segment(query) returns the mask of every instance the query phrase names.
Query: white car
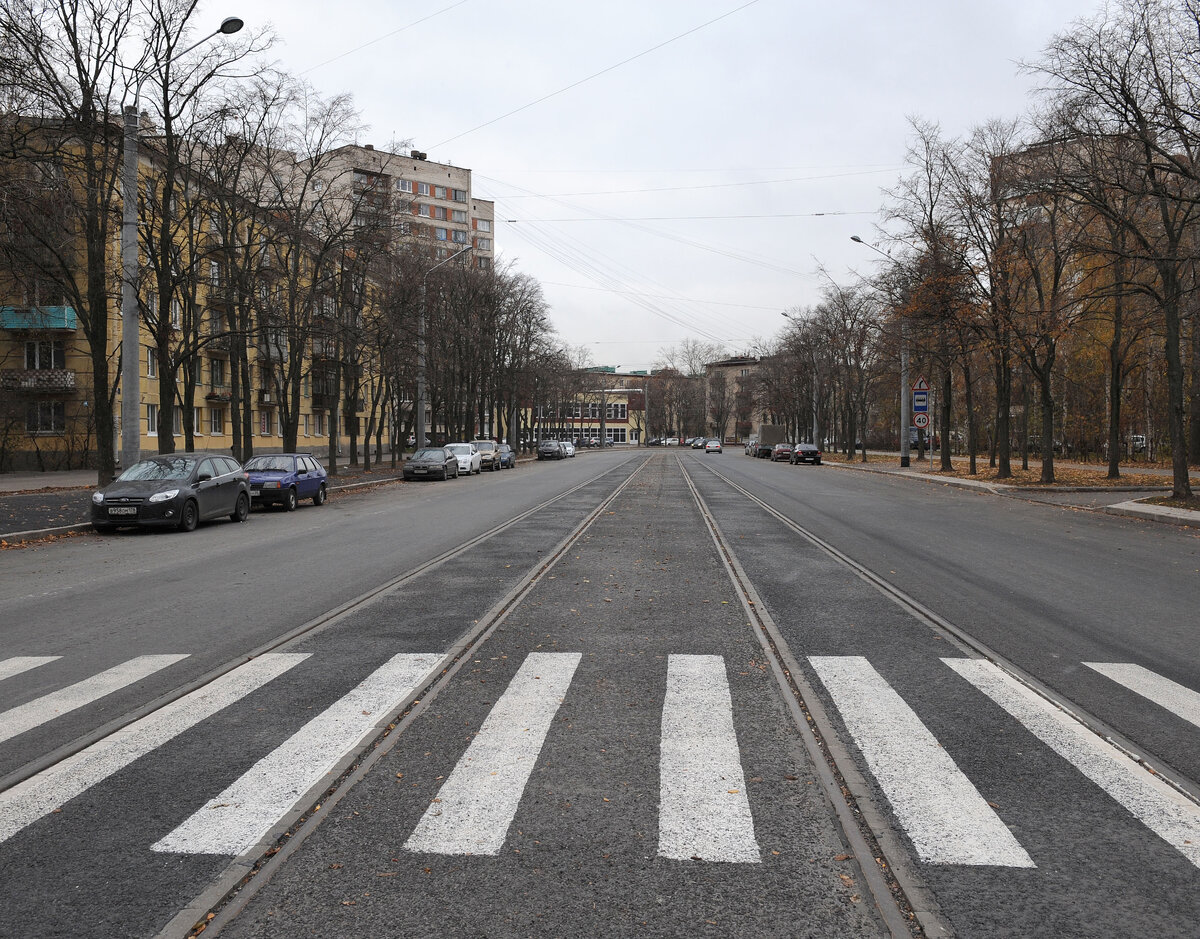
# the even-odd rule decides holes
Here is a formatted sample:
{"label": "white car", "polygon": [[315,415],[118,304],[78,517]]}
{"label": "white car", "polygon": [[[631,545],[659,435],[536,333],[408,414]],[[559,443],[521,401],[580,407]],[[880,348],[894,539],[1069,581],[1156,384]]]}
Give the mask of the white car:
{"label": "white car", "polygon": [[456,442],[447,444],[447,448],[455,455],[459,465],[459,473],[469,475],[481,473],[482,458],[478,449],[474,444],[467,442]]}
{"label": "white car", "polygon": [[564,440],[563,447],[565,456],[572,458],[576,455],[576,449],[573,443]]}

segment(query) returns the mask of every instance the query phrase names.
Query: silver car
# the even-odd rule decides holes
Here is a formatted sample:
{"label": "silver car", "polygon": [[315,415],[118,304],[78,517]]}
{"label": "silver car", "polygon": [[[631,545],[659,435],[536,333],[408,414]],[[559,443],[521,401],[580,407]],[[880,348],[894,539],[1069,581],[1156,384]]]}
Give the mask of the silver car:
{"label": "silver car", "polygon": [[482,458],[478,448],[472,443],[466,442],[447,443],[446,447],[454,454],[458,461],[459,473],[469,475],[481,473]]}

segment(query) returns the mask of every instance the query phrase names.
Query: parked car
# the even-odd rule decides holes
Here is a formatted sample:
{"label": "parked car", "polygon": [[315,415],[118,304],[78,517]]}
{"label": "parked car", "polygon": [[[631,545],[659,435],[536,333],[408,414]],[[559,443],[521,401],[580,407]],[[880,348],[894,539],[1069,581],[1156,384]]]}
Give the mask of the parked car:
{"label": "parked car", "polygon": [[300,499],[312,499],[314,506],[324,505],[327,497],[327,474],[323,467],[309,454],[267,454],[252,457],[243,467],[249,475],[250,491],[252,504],[271,505],[281,505],[288,511],[294,511]]}
{"label": "parked car", "polygon": [[557,440],[548,439],[539,441],[537,451],[537,459],[541,460],[546,459],[562,459],[565,455]]}
{"label": "parked car", "polygon": [[468,475],[481,473],[481,455],[475,444],[468,442],[454,442],[446,444],[446,449],[450,450],[456,457],[460,474],[464,473]]}
{"label": "parked car", "polygon": [[250,488],[248,475],[232,457],[195,454],[168,454],[140,461],[127,469],[109,485],[93,493],[91,521],[95,531],[106,532],[121,526],[175,527],[183,531],[193,531],[200,521],[225,516],[236,522],[246,521],[250,511]]}
{"label": "parked car", "polygon": [[403,479],[414,480],[424,478],[440,478],[444,480],[459,476],[459,461],[457,455],[447,447],[424,448],[415,452],[406,462],[403,468]]}
{"label": "parked car", "polygon": [[722,445],[720,439],[712,438],[705,442],[704,447],[704,453],[722,453]]}
{"label": "parked car", "polygon": [[815,465],[820,465],[822,461],[822,452],[815,444],[809,443],[797,443],[793,449],[789,462],[793,464],[802,463],[811,463]]}
{"label": "parked car", "polygon": [[772,462],[790,459],[793,451],[793,447],[792,443],[783,442],[775,444],[770,453],[770,458]]}
{"label": "parked car", "polygon": [[692,449],[705,449],[707,442],[707,438],[701,437],[695,437],[690,440],[689,443]]}
{"label": "parked car", "polygon": [[492,440],[484,439],[478,439],[472,442],[479,452],[481,460],[481,469],[487,469],[490,471],[496,471],[502,468],[499,464],[497,457],[498,451],[498,444]]}
{"label": "parked car", "polygon": [[560,444],[563,449],[565,457],[572,458],[576,455],[576,447],[569,441],[561,441]]}
{"label": "parked car", "polygon": [[664,440],[664,446],[678,446],[680,441],[678,437],[669,437]]}
{"label": "parked car", "polygon": [[497,450],[499,466],[502,469],[516,468],[516,453],[509,444],[498,444]]}
{"label": "parked car", "polygon": [[757,437],[751,437],[747,442],[745,446],[745,455],[754,456],[756,455],[757,447]]}

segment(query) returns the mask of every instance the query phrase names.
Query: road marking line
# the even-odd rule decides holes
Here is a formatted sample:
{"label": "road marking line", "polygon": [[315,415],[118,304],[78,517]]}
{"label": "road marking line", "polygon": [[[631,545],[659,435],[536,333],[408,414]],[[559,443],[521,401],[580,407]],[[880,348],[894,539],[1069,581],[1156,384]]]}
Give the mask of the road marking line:
{"label": "road marking line", "polygon": [[531,653],[493,708],[470,745],[405,844],[409,851],[445,854],[472,854],[497,855],[501,849],[551,724],[581,659],[580,653]]}
{"label": "road marking line", "polygon": [[1200,726],[1200,694],[1137,664],[1084,662],[1084,665],[1100,673],[1196,726]]}
{"label": "road marking line", "polygon": [[0,794],[0,843],[31,824],[168,741],[282,674],[309,657],[309,653],[267,653],[244,664],[200,688],[119,730],[81,751]]}
{"label": "road marking line", "polygon": [[297,731],[288,740],[258,762],[229,787],[151,847],[157,852],[239,855],[253,848],[344,756],[362,744],[380,722],[395,711],[416,689],[443,657],[439,654],[398,654],[381,666],[351,691]]}
{"label": "road marking line", "polygon": [[0,714],[0,743],[10,739],[115,692],[187,657],[187,653],[140,656],[52,693],[43,696]]}
{"label": "road marking line", "polygon": [[942,659],[948,665],[1019,721],[1038,738],[1081,772],[1195,865],[1200,868],[1200,808],[1083,725],[990,662],[972,659]]}
{"label": "road marking line", "polygon": [[850,733],[922,860],[931,864],[1018,867],[1035,867],[1033,860],[912,709],[863,656],[809,656],[810,662],[829,692]]}
{"label": "road marking line", "polygon": [[658,856],[679,860],[696,859],[708,861],[755,863],[760,861],[733,719],[732,701],[723,657],[715,655],[669,655],[661,728],[659,837]]}
{"label": "road marking line", "polygon": [[0,661],[0,681],[51,662],[58,660],[62,656],[19,656]]}

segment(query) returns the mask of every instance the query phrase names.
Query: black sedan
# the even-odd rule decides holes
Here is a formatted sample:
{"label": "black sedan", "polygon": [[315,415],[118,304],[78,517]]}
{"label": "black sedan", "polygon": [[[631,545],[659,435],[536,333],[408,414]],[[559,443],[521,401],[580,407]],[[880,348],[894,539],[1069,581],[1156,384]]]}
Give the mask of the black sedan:
{"label": "black sedan", "polygon": [[822,460],[822,455],[821,451],[815,444],[809,443],[800,443],[795,445],[792,453],[789,462],[793,464],[802,463],[811,463],[815,465],[820,465]]}
{"label": "black sedan", "polygon": [[408,480],[438,478],[445,480],[459,475],[458,456],[448,448],[440,448],[425,448],[417,451],[406,462],[403,468],[403,479]]}
{"label": "black sedan", "polygon": [[121,526],[174,527],[184,531],[193,531],[200,521],[225,516],[236,522],[246,521],[250,510],[249,477],[239,464],[230,457],[193,454],[167,454],[141,461],[130,467],[110,484],[92,494],[92,526],[96,531],[107,532]]}

